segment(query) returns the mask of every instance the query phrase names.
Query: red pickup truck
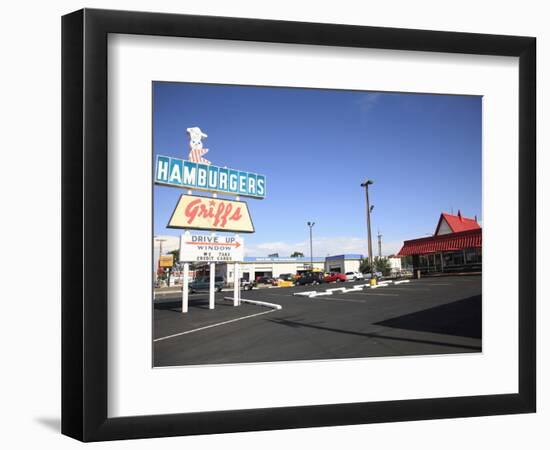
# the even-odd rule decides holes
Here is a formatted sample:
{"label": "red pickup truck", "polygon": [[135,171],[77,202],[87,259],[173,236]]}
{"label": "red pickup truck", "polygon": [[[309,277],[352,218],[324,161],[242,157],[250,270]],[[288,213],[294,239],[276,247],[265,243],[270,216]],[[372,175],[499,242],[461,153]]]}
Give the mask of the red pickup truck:
{"label": "red pickup truck", "polygon": [[337,282],[346,281],[348,277],[344,274],[338,273],[330,273],[324,276],[324,282],[328,283],[333,282]]}

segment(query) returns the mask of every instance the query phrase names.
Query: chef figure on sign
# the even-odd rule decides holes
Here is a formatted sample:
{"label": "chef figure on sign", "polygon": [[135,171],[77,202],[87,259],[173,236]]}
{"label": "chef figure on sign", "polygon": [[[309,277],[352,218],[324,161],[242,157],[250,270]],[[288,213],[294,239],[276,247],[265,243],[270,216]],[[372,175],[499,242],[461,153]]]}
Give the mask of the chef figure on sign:
{"label": "chef figure on sign", "polygon": [[209,165],[212,163],[203,157],[209,150],[203,147],[202,138],[207,138],[208,136],[198,127],[191,127],[186,130],[189,135],[190,139],[189,146],[190,147],[189,158],[190,161]]}

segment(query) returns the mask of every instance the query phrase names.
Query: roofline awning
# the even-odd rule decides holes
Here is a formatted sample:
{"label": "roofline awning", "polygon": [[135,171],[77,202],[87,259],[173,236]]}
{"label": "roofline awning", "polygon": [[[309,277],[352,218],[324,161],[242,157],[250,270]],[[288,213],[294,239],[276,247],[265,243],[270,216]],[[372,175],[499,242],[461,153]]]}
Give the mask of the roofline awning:
{"label": "roofline awning", "polygon": [[398,252],[398,256],[406,256],[445,252],[446,251],[456,251],[471,248],[480,248],[482,245],[482,229],[474,229],[465,231],[417,239],[406,241],[400,251]]}

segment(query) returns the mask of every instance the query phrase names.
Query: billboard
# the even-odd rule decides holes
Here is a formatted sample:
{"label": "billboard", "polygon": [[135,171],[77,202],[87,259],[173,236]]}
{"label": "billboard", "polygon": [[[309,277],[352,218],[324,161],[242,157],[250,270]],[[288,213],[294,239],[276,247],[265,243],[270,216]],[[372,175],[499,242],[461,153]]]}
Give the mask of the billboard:
{"label": "billboard", "polygon": [[168,228],[187,229],[252,233],[254,232],[254,228],[246,202],[191,195],[181,195],[167,226]]}
{"label": "billboard", "polygon": [[228,236],[196,235],[186,232],[180,237],[180,262],[241,262],[244,258],[244,241],[242,237]]}

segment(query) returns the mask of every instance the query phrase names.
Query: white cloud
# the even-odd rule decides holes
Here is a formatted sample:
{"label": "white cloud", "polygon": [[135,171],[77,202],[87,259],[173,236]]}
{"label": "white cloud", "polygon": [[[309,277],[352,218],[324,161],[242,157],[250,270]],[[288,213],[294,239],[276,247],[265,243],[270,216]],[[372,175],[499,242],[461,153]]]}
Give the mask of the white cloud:
{"label": "white cloud", "polygon": [[[313,239],[313,252],[314,256],[323,257],[329,255],[334,255],[348,253],[359,253],[367,256],[367,239],[362,237],[350,236],[338,236],[334,237],[317,237]],[[287,256],[296,251],[301,252],[305,255],[310,255],[310,250],[309,241],[299,241],[294,243],[279,241],[259,243],[259,244],[248,245],[245,240],[245,254],[248,256],[266,256],[272,253],[279,253],[280,256]],[[403,242],[382,242],[382,254],[387,255],[395,253],[401,248]],[[377,242],[373,240],[373,252],[376,256],[378,252]]]}

